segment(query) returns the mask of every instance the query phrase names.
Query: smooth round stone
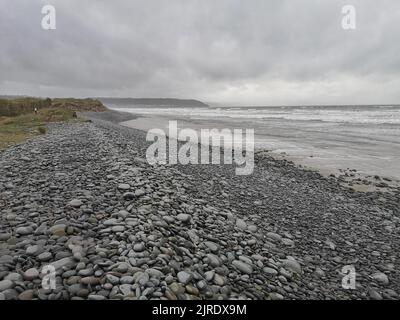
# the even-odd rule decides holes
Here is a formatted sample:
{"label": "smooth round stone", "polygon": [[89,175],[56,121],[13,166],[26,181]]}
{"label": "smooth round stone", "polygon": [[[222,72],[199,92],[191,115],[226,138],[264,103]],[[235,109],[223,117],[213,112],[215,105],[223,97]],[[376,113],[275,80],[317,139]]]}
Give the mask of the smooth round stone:
{"label": "smooth round stone", "polygon": [[129,212],[125,210],[121,210],[118,212],[118,216],[119,216],[124,219],[129,216]]}
{"label": "smooth round stone", "polygon": [[369,295],[371,299],[376,300],[383,300],[382,296],[375,290],[373,289],[369,289]]}
{"label": "smooth round stone", "polygon": [[226,279],[222,276],[218,274],[215,274],[214,279],[213,278],[214,284],[215,284],[219,286],[224,286],[226,282]]}
{"label": "smooth round stone", "polygon": [[49,252],[43,252],[45,253],[40,253],[42,254],[38,255],[38,259],[43,262],[45,261],[49,261],[52,257],[52,254]]}
{"label": "smooth round stone", "polygon": [[87,299],[89,300],[93,300],[97,301],[102,300],[106,300],[106,297],[101,295],[96,295],[92,294],[88,296]]}
{"label": "smooth round stone", "polygon": [[145,250],[145,245],[142,243],[136,243],[133,248],[133,250],[137,252],[141,252]]}
{"label": "smooth round stone", "polygon": [[83,288],[79,290],[77,294],[77,296],[84,298],[86,298],[89,294],[90,293],[88,289],[84,288]]}
{"label": "smooth round stone", "polygon": [[203,290],[207,287],[207,283],[203,280],[199,281],[198,281],[196,285],[199,290]]}
{"label": "smooth round stone", "polygon": [[10,289],[12,289],[14,287],[14,283],[10,280],[3,280],[1,281],[0,282],[0,292],[3,291]]}
{"label": "smooth round stone", "polygon": [[0,256],[0,265],[4,264],[8,264],[12,263],[14,259],[13,256],[7,255],[2,255],[4,256]]}
{"label": "smooth round stone", "polygon": [[80,200],[78,199],[74,199],[70,201],[67,205],[72,207],[77,208],[81,207],[83,204],[84,203]]}
{"label": "smooth round stone", "polygon": [[11,238],[12,234],[10,233],[0,233],[0,241],[7,241]]}
{"label": "smooth round stone", "polygon": [[167,223],[171,223],[175,221],[175,218],[171,216],[170,216],[166,215],[168,216],[164,216],[161,218],[167,222]]}
{"label": "smooth round stone", "polygon": [[76,270],[79,271],[85,269],[86,265],[84,262],[79,262],[76,267]]}
{"label": "smooth round stone", "polygon": [[165,281],[168,285],[172,283],[173,283],[174,279],[172,275],[168,275],[165,279]]}
{"label": "smooth round stone", "polygon": [[133,226],[133,227],[138,225],[140,223],[136,220],[138,219],[132,218],[127,218],[125,221],[125,223],[129,226]]}
{"label": "smooth round stone", "polygon": [[242,261],[238,260],[234,260],[232,263],[237,269],[243,273],[247,274],[251,274],[253,271],[253,270],[252,266]]}
{"label": "smooth round stone", "polygon": [[[231,292],[231,288],[228,286],[223,286],[220,290],[221,294],[222,294],[226,297],[227,297],[229,296]],[[226,299],[228,298],[224,298]]]}
{"label": "smooth round stone", "polygon": [[39,277],[39,271],[35,268],[31,268],[25,271],[23,276],[25,280],[31,281]]}
{"label": "smooth round stone", "polygon": [[283,268],[280,268],[279,273],[284,277],[287,279],[291,279],[292,277],[292,273],[289,271]]}
{"label": "smooth round stone", "polygon": [[79,276],[72,276],[68,278],[66,282],[67,282],[68,285],[72,285],[80,283],[81,277]]}
{"label": "smooth round stone", "polygon": [[15,282],[22,281],[23,279],[22,275],[18,273],[14,272],[15,273],[11,273],[7,275],[4,279],[5,280],[9,280]]}
{"label": "smooth round stone", "polygon": [[209,261],[209,264],[213,267],[219,267],[221,265],[221,261],[219,257],[213,254],[207,254],[206,258],[207,257]]}
{"label": "smooth round stone", "polygon": [[109,283],[105,283],[103,286],[104,289],[106,290],[110,290],[114,287],[113,284]]}
{"label": "smooth round stone", "polygon": [[257,232],[258,229],[257,226],[253,225],[249,225],[247,229],[251,232]]}
{"label": "smooth round stone", "polygon": [[119,278],[113,275],[109,274],[107,274],[106,277],[107,281],[114,285],[115,285],[119,284],[120,280]]}
{"label": "smooth round stone", "polygon": [[95,277],[89,276],[90,277],[85,277],[81,279],[81,283],[87,285],[96,285],[100,283],[100,279]]}
{"label": "smooth round stone", "polygon": [[151,268],[146,270],[146,273],[148,273],[150,277],[154,278],[159,279],[165,275],[160,271],[156,269]]}
{"label": "smooth round stone", "polygon": [[96,277],[100,277],[105,273],[101,270],[96,270],[94,274]]}
{"label": "smooth round stone", "polygon": [[177,299],[176,295],[172,292],[172,290],[167,289],[164,294],[167,299],[170,300],[177,300]]}
{"label": "smooth round stone", "polygon": [[198,296],[197,295],[199,294],[199,290],[195,287],[191,285],[187,285],[185,288],[187,293],[194,295]]}
{"label": "smooth round stone", "polygon": [[21,300],[33,300],[33,299],[35,295],[35,294],[34,290],[27,290],[19,294],[18,299]]}
{"label": "smooth round stone", "polygon": [[247,225],[245,221],[242,219],[237,219],[236,222],[236,227],[242,230],[246,230],[247,229]]}
{"label": "smooth round stone", "polygon": [[146,273],[139,273],[138,271],[138,275],[139,274],[137,278],[133,277],[135,278],[135,282],[139,284],[144,286],[145,285],[149,282],[149,275]]}
{"label": "smooth round stone", "polygon": [[341,258],[343,257],[337,256],[335,258],[334,256],[332,260],[336,262],[337,263],[341,263],[343,259]]}
{"label": "smooth round stone", "polygon": [[134,278],[131,276],[124,276],[120,278],[120,283],[123,284],[132,284],[134,282]]}
{"label": "smooth round stone", "polygon": [[228,220],[233,222],[234,220],[235,222],[235,215],[233,213],[229,212],[227,214],[226,212],[226,217]]}
{"label": "smooth round stone", "polygon": [[191,220],[191,216],[188,214],[181,214],[183,213],[177,215],[177,219],[182,222],[189,222]]}
{"label": "smooth round stone", "polygon": [[125,262],[121,262],[116,268],[115,270],[118,272],[122,273],[126,273],[129,269],[130,268],[129,264]]}
{"label": "smooth round stone", "polygon": [[218,252],[219,250],[219,246],[213,242],[209,241],[207,241],[203,243],[207,246],[205,247],[207,247],[213,252]]}
{"label": "smooth round stone", "polygon": [[66,232],[66,225],[64,224],[60,224],[52,226],[49,230],[52,234],[56,236],[61,237],[65,236]]}
{"label": "smooth round stone", "polygon": [[126,296],[128,295],[132,295],[133,293],[132,289],[132,285],[128,284],[123,284],[119,286],[119,288],[122,294]]}
{"label": "smooth round stone", "polygon": [[16,219],[17,216],[14,214],[9,214],[6,216],[6,220],[11,221],[17,220]]}
{"label": "smooth round stone", "polygon": [[87,221],[92,224],[97,224],[98,222],[97,218],[93,217],[89,217]]}
{"label": "smooth round stone", "polygon": [[281,274],[281,275],[278,276],[278,279],[281,283],[286,284],[288,282],[286,278],[286,277]]}
{"label": "smooth round stone", "polygon": [[373,273],[372,278],[381,284],[385,285],[389,284],[389,280],[386,274],[385,274],[381,272],[378,272],[374,274]]}
{"label": "smooth round stone", "polygon": [[75,230],[75,228],[71,226],[68,226],[66,230],[68,235],[70,235],[74,234]]}
{"label": "smooth round stone", "polygon": [[80,283],[75,283],[71,285],[68,288],[68,292],[73,295],[77,295],[80,290],[84,288]]}
{"label": "smooth round stone", "polygon": [[271,300],[283,300],[284,298],[281,294],[277,293],[273,292],[275,293],[270,293],[269,296]]}
{"label": "smooth round stone", "polygon": [[296,243],[292,240],[287,238],[283,238],[282,241],[283,244],[287,246],[294,246],[295,244]]}
{"label": "smooth round stone", "polygon": [[284,268],[298,274],[300,274],[302,273],[302,269],[300,265],[297,261],[290,259],[286,259],[282,261]]}
{"label": "smooth round stone", "polygon": [[249,257],[241,255],[240,257],[239,255],[239,260],[243,261],[244,262],[249,265],[252,265],[252,261]]}
{"label": "smooth round stone", "polygon": [[172,283],[169,287],[170,289],[175,295],[184,293],[185,292],[185,288],[179,283],[176,282]]}
{"label": "smooth round stone", "polygon": [[251,240],[247,241],[247,244],[250,246],[255,245],[257,242],[257,240],[253,239],[249,239]]}
{"label": "smooth round stone", "polygon": [[135,198],[135,194],[132,192],[126,192],[123,194],[123,198],[127,200],[130,200]]}
{"label": "smooth round stone", "polygon": [[76,270],[70,270],[65,272],[62,274],[63,279],[64,278],[68,278],[76,275]]}
{"label": "smooth round stone", "polygon": [[87,268],[89,269],[83,269],[78,272],[78,275],[85,277],[89,277],[89,276],[93,275],[94,272],[93,269]]}
{"label": "smooth round stone", "polygon": [[26,252],[27,255],[36,255],[39,251],[40,250],[38,245],[35,245],[27,247]]}
{"label": "smooth round stone", "polygon": [[125,184],[123,183],[118,185],[118,189],[123,190],[128,190],[130,189],[130,185],[129,184]]}
{"label": "smooth round stone", "polygon": [[125,227],[123,226],[113,226],[112,229],[113,232],[123,232],[125,229]]}
{"label": "smooth round stone", "polygon": [[316,266],[315,273],[318,277],[325,277],[326,274],[325,273],[321,268],[317,267]]}
{"label": "smooth round stone", "polygon": [[57,269],[65,268],[65,270],[67,270],[71,268],[75,264],[72,258],[70,257],[66,257],[61,259],[60,259],[56,261],[52,262],[52,264],[56,270]]}
{"label": "smooth round stone", "polygon": [[102,223],[106,226],[112,226],[118,224],[118,220],[114,218],[111,218],[106,220]]}
{"label": "smooth round stone", "polygon": [[276,241],[280,241],[279,242],[283,239],[281,238],[283,237],[278,234],[272,232],[268,232],[267,234],[266,232],[266,236],[271,239]]}
{"label": "smooth round stone", "polygon": [[394,290],[390,289],[387,289],[383,291],[383,295],[386,299],[388,297],[391,298],[398,299],[399,295]]}
{"label": "smooth round stone", "polygon": [[272,268],[266,267],[264,267],[263,270],[264,273],[269,276],[276,276],[278,273],[278,271]]}
{"label": "smooth round stone", "polygon": [[35,230],[34,234],[36,235],[40,235],[48,233],[47,232],[47,226],[45,225],[41,225]]}
{"label": "smooth round stone", "polygon": [[27,235],[32,234],[34,230],[33,229],[32,227],[20,227],[16,229],[16,233],[19,235]]}
{"label": "smooth round stone", "polygon": [[205,272],[204,277],[205,275],[205,279],[209,282],[212,281],[215,275],[215,271],[213,270]]}
{"label": "smooth round stone", "polygon": [[185,285],[189,283],[189,282],[192,278],[192,274],[189,273],[185,271],[180,271],[179,273],[178,271],[177,277],[179,282]]}
{"label": "smooth round stone", "polygon": [[83,259],[83,253],[81,251],[77,251],[73,253],[73,256],[75,260],[80,261]]}
{"label": "smooth round stone", "polygon": [[134,194],[135,194],[136,197],[139,197],[146,194],[146,191],[142,188],[140,189],[135,190]]}

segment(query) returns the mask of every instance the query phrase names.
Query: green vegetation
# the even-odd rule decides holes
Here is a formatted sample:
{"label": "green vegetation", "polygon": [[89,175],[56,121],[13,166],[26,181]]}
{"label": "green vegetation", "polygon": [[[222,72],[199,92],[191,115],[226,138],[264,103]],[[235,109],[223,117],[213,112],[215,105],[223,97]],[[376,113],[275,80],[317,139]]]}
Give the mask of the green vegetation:
{"label": "green vegetation", "polygon": [[107,110],[105,106],[98,100],[94,99],[76,99],[72,98],[62,99],[57,98],[52,100],[52,107],[70,109],[68,110],[79,111],[85,111],[100,112],[105,111]]}
{"label": "green vegetation", "polygon": [[45,127],[41,126],[38,128],[38,130],[40,134],[45,134],[47,130]]}
{"label": "green vegetation", "polygon": [[100,101],[93,99],[76,99],[72,98],[60,99],[54,99],[46,98],[48,99],[32,98],[17,98],[15,99],[0,99],[0,117],[3,116],[9,117],[16,116],[23,114],[28,114],[34,112],[35,110],[39,110],[47,108],[61,108],[70,110],[75,111],[90,111],[99,112],[107,110]]}
{"label": "green vegetation", "polygon": [[92,111],[99,112],[107,109],[98,101],[90,99],[54,99],[22,98],[20,99],[14,99],[10,100],[0,99],[0,149],[6,148],[16,143],[19,143],[35,136],[47,133],[46,124],[53,122],[76,121],[82,121],[82,119],[76,118],[76,113],[80,111]]}
{"label": "green vegetation", "polygon": [[10,117],[30,113],[34,111],[36,107],[37,110],[50,107],[52,102],[51,99],[27,98],[19,98],[17,99],[0,99],[0,116],[5,116]]}

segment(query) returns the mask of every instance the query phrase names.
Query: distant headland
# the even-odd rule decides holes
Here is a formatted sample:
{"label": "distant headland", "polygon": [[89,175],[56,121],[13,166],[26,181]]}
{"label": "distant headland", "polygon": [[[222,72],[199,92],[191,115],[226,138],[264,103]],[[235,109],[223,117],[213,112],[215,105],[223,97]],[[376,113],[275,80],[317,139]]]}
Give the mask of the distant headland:
{"label": "distant headland", "polygon": [[99,97],[98,100],[105,104],[115,104],[121,106],[121,107],[126,106],[134,105],[153,106],[163,106],[168,107],[166,106],[183,107],[208,107],[208,105],[200,101],[191,99],[186,99],[164,98],[117,98],[103,97]]}

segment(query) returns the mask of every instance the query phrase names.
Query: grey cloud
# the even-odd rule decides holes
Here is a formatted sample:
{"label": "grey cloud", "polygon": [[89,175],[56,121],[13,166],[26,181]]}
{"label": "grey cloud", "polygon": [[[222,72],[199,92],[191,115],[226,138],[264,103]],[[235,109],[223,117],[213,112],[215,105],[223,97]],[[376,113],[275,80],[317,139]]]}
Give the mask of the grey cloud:
{"label": "grey cloud", "polygon": [[[242,104],[396,103],[400,103],[400,94],[397,89],[400,81],[400,3],[396,0],[385,0],[378,2],[370,0],[334,1],[312,0],[248,0],[162,0],[122,1],[0,0],[2,16],[0,23],[0,94],[16,93],[49,96],[114,96],[185,97],[225,103]],[[357,8],[357,31],[344,31],[341,27],[341,7],[349,2]],[[45,31],[41,29],[41,7],[46,4],[53,4],[57,11],[57,30]]]}

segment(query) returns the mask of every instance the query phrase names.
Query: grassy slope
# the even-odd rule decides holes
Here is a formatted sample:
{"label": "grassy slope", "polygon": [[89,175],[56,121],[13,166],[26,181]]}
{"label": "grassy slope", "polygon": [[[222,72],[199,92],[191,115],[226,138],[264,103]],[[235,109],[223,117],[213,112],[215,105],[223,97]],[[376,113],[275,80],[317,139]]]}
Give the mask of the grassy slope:
{"label": "grassy slope", "polygon": [[17,116],[21,114],[25,114],[33,112],[34,108],[40,109],[50,107],[52,102],[50,99],[28,98],[17,98],[15,99],[0,99],[0,116]]}
{"label": "grassy slope", "polygon": [[[104,106],[96,100],[86,99],[82,100],[74,99],[56,99],[51,101],[32,98],[26,99],[16,99],[5,103],[0,100],[0,149],[6,148],[16,143],[20,143],[32,137],[42,134],[46,132],[45,125],[51,122],[71,121],[75,119],[73,116],[76,111],[95,111],[97,112],[107,110]],[[36,106],[38,109],[38,113],[32,112]],[[77,121],[82,121],[78,119]]]}

